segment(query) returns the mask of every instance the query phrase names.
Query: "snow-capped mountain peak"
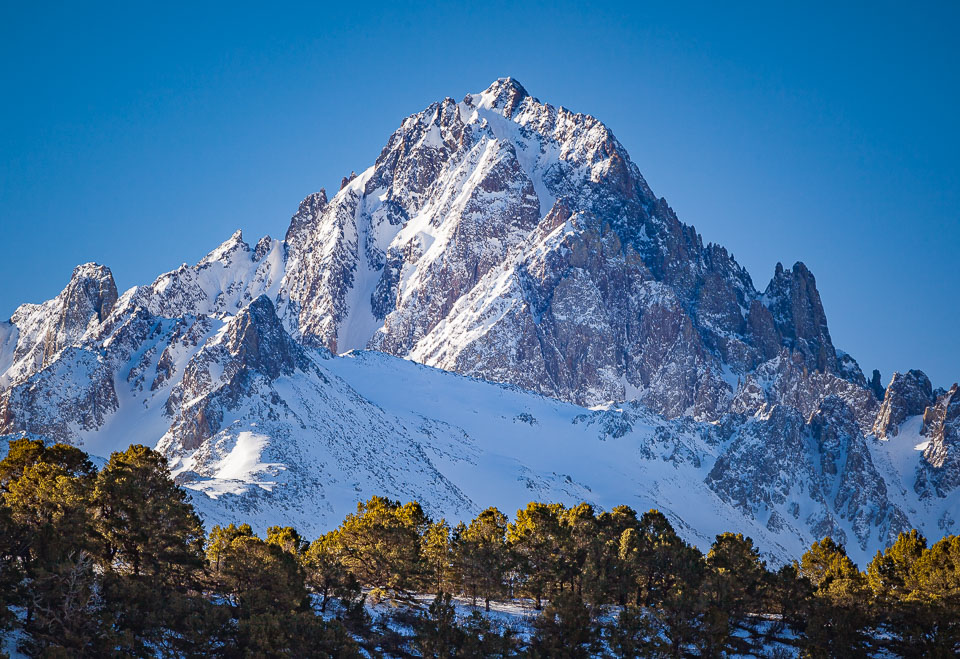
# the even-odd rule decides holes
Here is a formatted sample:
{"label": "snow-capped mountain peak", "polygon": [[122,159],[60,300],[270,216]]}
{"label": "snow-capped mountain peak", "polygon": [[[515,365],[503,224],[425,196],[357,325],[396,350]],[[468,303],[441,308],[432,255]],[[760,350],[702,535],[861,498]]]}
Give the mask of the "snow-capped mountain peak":
{"label": "snow-capped mountain peak", "polygon": [[0,432],[35,434],[104,454],[134,441],[159,446],[212,520],[287,521],[317,532],[371,494],[419,499],[432,513],[458,519],[492,503],[508,509],[532,499],[653,506],[672,512],[687,537],[702,542],[721,530],[747,530],[776,557],[788,558],[819,535],[837,535],[864,557],[911,525],[931,535],[956,528],[951,511],[960,490],[960,395],[932,390],[923,373],[896,374],[884,393],[877,373],[869,386],[854,358],[834,347],[815,278],[802,262],[787,270],[779,263],[763,293],[725,248],[704,242],[649,186],[611,130],[596,118],[538,101],[512,78],[501,78],[481,93],[436,102],[402,121],[370,168],[345,178],[332,198],[323,189],[301,201],[281,240],[263,236],[252,248],[238,231],[202,259],[119,295],[107,267],[80,265],[56,299],[22,307],[0,329]]}

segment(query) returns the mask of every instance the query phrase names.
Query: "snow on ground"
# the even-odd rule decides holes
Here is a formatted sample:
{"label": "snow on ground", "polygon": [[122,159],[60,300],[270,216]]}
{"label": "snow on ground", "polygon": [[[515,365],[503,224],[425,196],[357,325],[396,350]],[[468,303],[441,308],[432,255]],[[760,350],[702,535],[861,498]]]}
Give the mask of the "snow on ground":
{"label": "snow on ground", "polygon": [[914,488],[919,467],[922,463],[920,456],[929,442],[928,438],[920,434],[922,423],[922,414],[907,418],[900,426],[898,434],[887,439],[870,438],[869,444],[874,462],[883,475],[888,487],[896,490],[892,495],[908,515],[911,521],[931,543],[942,537],[945,533],[954,528],[960,502],[960,492],[955,491],[946,497],[933,497],[921,498]]}
{"label": "snow on ground", "polygon": [[[510,515],[530,501],[556,501],[572,506],[584,500],[604,510],[626,503],[640,512],[657,507],[670,517],[682,535],[705,550],[717,534],[731,529],[750,534],[763,550],[782,556],[798,556],[805,548],[796,538],[774,535],[755,520],[745,524],[745,516],[720,500],[702,481],[713,462],[691,463],[649,456],[657,425],[668,423],[651,416],[620,438],[609,436],[589,420],[589,412],[584,408],[509,387],[495,385],[374,352],[359,352],[328,361],[324,365],[365,398],[396,415],[406,428],[422,426],[424,415],[463,434],[426,434],[420,438],[433,464],[480,509],[493,505]],[[674,447],[661,447],[672,457]]]}

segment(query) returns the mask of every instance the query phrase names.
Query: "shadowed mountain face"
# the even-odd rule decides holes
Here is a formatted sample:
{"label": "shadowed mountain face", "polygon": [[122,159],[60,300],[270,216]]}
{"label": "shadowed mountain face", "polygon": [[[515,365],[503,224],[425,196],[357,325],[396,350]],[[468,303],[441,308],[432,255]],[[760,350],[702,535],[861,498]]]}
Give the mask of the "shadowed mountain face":
{"label": "shadowed mountain face", "polygon": [[[282,240],[264,237],[251,248],[238,232],[194,266],[186,265],[119,296],[108,268],[93,264],[78,266],[63,293],[42,305],[23,305],[0,329],[0,433],[24,432],[76,443],[101,454],[134,441],[161,446],[189,488],[264,518],[322,508],[333,522],[363,493],[419,498],[436,513],[453,517],[472,510],[474,479],[525,478],[542,497],[615,505],[613,493],[676,511],[693,538],[708,537],[708,523],[664,483],[678,480],[715,505],[732,529],[763,529],[783,558],[814,536],[832,533],[868,553],[907,526],[951,530],[950,510],[960,479],[953,392],[934,391],[920,371],[896,374],[885,392],[875,371],[869,385],[854,359],[833,346],[814,276],[801,262],[786,270],[780,263],[762,293],[724,247],[704,243],[650,188],[611,131],[595,118],[539,102],[510,78],[457,102],[448,98],[402,121],[371,168],[346,178],[335,196],[320,191],[302,201]],[[584,418],[603,429],[604,442],[631,436],[636,452],[599,444],[561,479],[536,456],[487,455],[493,437],[513,433],[514,415],[495,412],[481,429],[465,421],[479,412],[428,390],[456,376],[418,369],[423,399],[379,401],[376,372],[396,368],[397,359],[363,359],[363,376],[349,383],[336,374],[354,360],[333,356],[354,349],[369,349],[509,387],[478,383],[477,395],[512,401],[505,408],[524,408],[532,392],[549,397],[562,420],[551,427],[568,447],[584,440]],[[593,491],[608,479],[611,460],[624,472],[623,488],[604,497]],[[437,415],[437,404],[459,410],[463,418]],[[652,468],[664,481],[637,479]]]}

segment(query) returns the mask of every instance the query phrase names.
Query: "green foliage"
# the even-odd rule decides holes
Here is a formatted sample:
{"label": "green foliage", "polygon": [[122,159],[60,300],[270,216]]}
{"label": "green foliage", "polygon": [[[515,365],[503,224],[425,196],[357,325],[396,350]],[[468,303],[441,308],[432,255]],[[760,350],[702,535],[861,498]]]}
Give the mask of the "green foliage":
{"label": "green foliage", "polygon": [[589,608],[579,597],[572,593],[562,593],[552,600],[534,623],[534,634],[531,640],[530,656],[535,658],[584,659],[596,656],[600,648],[600,628],[596,623]]}
{"label": "green foliage", "polygon": [[423,563],[423,585],[427,590],[439,595],[444,592],[448,592],[454,576],[453,558],[451,538],[451,530],[446,520],[442,519],[429,525],[421,540],[421,555]]}
{"label": "green foliage", "polygon": [[337,537],[342,553],[341,563],[364,585],[383,590],[387,589],[403,593],[417,581],[420,562],[420,539],[429,522],[418,503],[412,502],[404,505],[381,497],[373,497],[368,502],[358,504],[357,512],[346,517],[339,530]]}
{"label": "green foliage", "polygon": [[114,452],[96,479],[93,495],[97,529],[105,544],[105,554],[112,570],[166,580],[171,583],[184,584],[203,564],[203,530],[199,519],[187,501],[186,493],[172,481],[165,457],[145,446],[135,445],[123,452]]}
{"label": "green foliage", "polygon": [[238,630],[238,648],[243,657],[327,657],[333,659],[348,659],[362,656],[357,645],[339,621],[326,621],[309,612],[290,614],[267,611],[262,611],[240,620]]}
{"label": "green foliage", "polygon": [[520,591],[536,600],[537,610],[541,609],[543,597],[553,592],[560,579],[562,563],[561,549],[562,543],[562,532],[559,518],[562,506],[555,504],[550,505],[532,502],[524,509],[518,510],[514,521],[508,526],[507,541],[516,560],[520,579]]}
{"label": "green foliage", "polygon": [[287,613],[306,609],[306,582],[297,559],[277,544],[266,542],[255,536],[240,535],[232,540],[228,548],[224,550],[222,573],[224,594],[228,596],[238,609],[239,617],[244,618],[263,613]]}
{"label": "green foliage", "polygon": [[415,645],[423,657],[455,657],[460,655],[465,639],[465,635],[458,625],[456,618],[456,611],[449,594],[438,594],[430,605],[426,613],[418,617],[415,626],[416,633]]}
{"label": "green foliage", "polygon": [[927,548],[927,540],[914,529],[908,534],[900,533],[895,543],[882,552],[878,552],[867,568],[867,581],[875,596],[885,601],[907,598],[920,587],[915,570],[916,563],[922,558]]}
{"label": "green foliage", "polygon": [[[90,648],[95,640],[99,605],[95,584],[94,562],[91,552],[97,547],[88,512],[94,469],[86,456],[80,450],[64,445],[46,447],[37,440],[20,439],[10,442],[8,455],[0,464],[0,488],[3,504],[0,522],[6,531],[0,543],[4,571],[0,578],[5,584],[5,601],[25,606],[26,651],[37,653],[47,652],[56,647],[82,652]],[[5,606],[0,621],[7,625],[13,620],[10,610]]]}
{"label": "green foliage", "polygon": [[508,520],[504,514],[495,508],[489,508],[482,512],[465,527],[459,525],[453,541],[454,553],[461,588],[475,600],[479,597],[484,600],[487,612],[490,608],[490,599],[504,595],[506,588],[506,576],[509,566],[506,538]]}
{"label": "green foliage", "polygon": [[597,517],[599,554],[597,560],[595,581],[585,595],[593,603],[611,602],[623,607],[634,590],[633,574],[630,568],[620,557],[621,538],[626,530],[631,529],[638,530],[639,522],[636,511],[627,506],[617,506],[610,511],[600,513]]}
{"label": "green foliage", "polygon": [[15,620],[15,616],[11,607],[18,605],[21,600],[21,594],[18,587],[25,577],[20,560],[26,538],[22,526],[14,522],[11,512],[6,505],[0,505],[0,633],[11,628]]}
{"label": "green foliage", "polygon": [[326,612],[331,597],[348,606],[360,600],[361,587],[359,582],[353,573],[348,570],[344,562],[344,546],[340,539],[339,531],[332,531],[312,542],[306,552],[303,559],[307,583],[321,598],[321,611]]}
{"label": "green foliage", "polygon": [[272,526],[267,529],[266,543],[276,545],[285,551],[299,557],[305,552],[310,543],[301,537],[299,533],[292,527],[288,526],[283,527],[277,526]]}
{"label": "green foliage", "polygon": [[954,656],[960,652],[960,622],[957,618],[960,602],[960,546],[956,536],[947,536],[928,549],[926,539],[915,530],[908,533],[901,533],[895,542],[883,552],[879,552],[867,567],[867,579],[875,598],[875,615],[886,629],[891,638],[889,649],[897,654],[907,655],[917,653],[926,656]]}
{"label": "green foliage", "polygon": [[584,598],[585,583],[587,595],[591,601],[600,601],[602,597],[602,589],[601,579],[604,561],[601,555],[604,547],[599,531],[599,526],[593,507],[584,502],[574,507],[565,510],[560,513],[561,539],[561,558],[559,579],[562,590],[574,590],[579,598]]}
{"label": "green foliage", "polygon": [[668,597],[675,580],[673,565],[675,560],[682,556],[685,547],[664,515],[655,509],[643,514],[637,526],[626,528],[621,535],[618,550],[619,556],[634,587],[634,604],[650,607]]}
{"label": "green foliage", "polygon": [[[751,539],[734,533],[719,534],[706,556],[679,538],[665,516],[654,509],[640,516],[625,505],[599,514],[589,505],[529,504],[511,521],[494,507],[451,529],[445,520],[433,523],[418,505],[375,497],[364,503],[338,527],[310,543],[290,526],[270,526],[262,540],[247,523],[213,527],[207,539],[184,491],[174,484],[162,455],[140,445],[115,454],[99,473],[80,449],[20,438],[0,463],[0,631],[21,627],[21,650],[31,656],[314,656],[345,657],[364,656],[409,655],[444,657],[587,657],[603,652],[616,657],[762,655],[770,638],[812,657],[892,655],[943,657],[960,655],[960,537],[948,536],[931,545],[916,531],[902,534],[861,572],[838,543],[828,537],[817,542],[794,564],[770,573]],[[529,644],[479,611],[460,616],[449,593],[481,600],[525,596],[547,606],[535,621]],[[408,602],[392,616],[414,634],[371,621],[361,586]],[[408,597],[416,589],[438,594],[428,609],[417,617]]]}
{"label": "green foliage", "polygon": [[704,587],[705,605],[704,620],[705,646],[716,652],[744,653],[750,649],[734,632],[747,629],[749,619],[748,614],[761,610],[769,581],[766,567],[751,539],[740,534],[724,533],[717,536],[706,557],[707,570]]}
{"label": "green foliage", "polygon": [[846,656],[853,657],[866,656],[869,648],[867,630],[870,620],[866,604],[870,599],[866,578],[846,554],[844,547],[828,537],[817,542],[803,555],[799,564],[799,576],[810,581],[814,589],[813,598],[807,604],[807,621],[804,651],[808,656]]}
{"label": "green foliage", "polygon": [[648,610],[634,606],[624,606],[614,621],[605,627],[605,638],[613,656],[619,659],[631,659],[637,657],[646,657],[654,659],[671,656],[669,644],[665,637],[665,629],[662,621]]}
{"label": "green foliage", "polygon": [[488,618],[474,610],[461,625],[464,635],[463,645],[458,656],[468,659],[493,659],[500,658],[505,659],[521,656],[519,639],[515,631],[508,628],[501,629]]}
{"label": "green foliage", "polygon": [[22,438],[9,441],[7,455],[0,463],[0,491],[7,492],[10,484],[18,480],[26,468],[41,463],[58,466],[65,474],[80,478],[89,478],[96,472],[86,453],[75,447],[60,443],[47,447],[42,441]]}
{"label": "green foliage", "polygon": [[227,551],[234,540],[239,537],[253,537],[252,527],[248,524],[241,524],[239,527],[232,523],[225,527],[215,525],[210,532],[206,547],[206,557],[210,572],[216,581],[220,579]]}

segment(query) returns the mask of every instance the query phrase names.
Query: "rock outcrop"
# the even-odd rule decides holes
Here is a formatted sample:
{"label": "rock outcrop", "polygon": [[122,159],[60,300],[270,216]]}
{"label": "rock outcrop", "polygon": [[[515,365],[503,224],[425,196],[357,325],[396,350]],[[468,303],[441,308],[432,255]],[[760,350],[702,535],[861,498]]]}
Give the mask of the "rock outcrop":
{"label": "rock outcrop", "polygon": [[934,405],[925,411],[923,418],[922,434],[929,438],[929,442],[923,453],[923,460],[919,472],[916,489],[923,496],[937,495],[943,497],[956,490],[960,483],[960,394],[956,383],[950,390],[940,396]]}
{"label": "rock outcrop", "polygon": [[898,435],[900,424],[909,417],[921,414],[934,402],[932,386],[928,378],[921,370],[911,370],[903,374],[895,372],[885,392],[882,405],[873,428],[875,435],[883,440]]}

